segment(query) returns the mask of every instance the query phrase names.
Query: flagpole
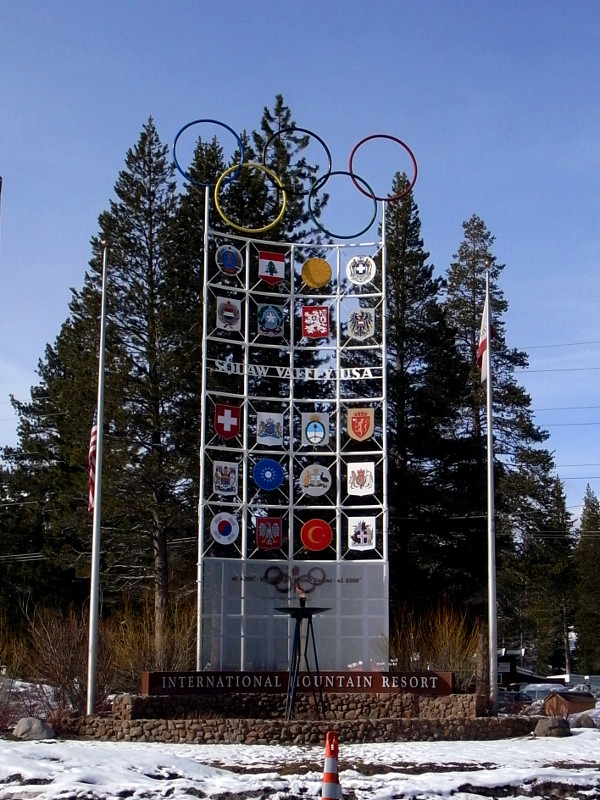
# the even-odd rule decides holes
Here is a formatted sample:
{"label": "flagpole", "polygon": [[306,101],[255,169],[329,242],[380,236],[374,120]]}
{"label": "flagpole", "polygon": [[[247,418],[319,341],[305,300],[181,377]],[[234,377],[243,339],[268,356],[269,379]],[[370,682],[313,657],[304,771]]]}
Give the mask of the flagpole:
{"label": "flagpole", "polygon": [[486,294],[485,307],[486,311],[485,326],[487,344],[484,355],[487,375],[486,380],[487,440],[487,510],[488,532],[488,622],[489,644],[489,696],[493,714],[497,711],[498,695],[497,639],[496,562],[495,531],[494,482],[493,418],[491,356],[491,312],[489,275],[491,261],[486,259]]}
{"label": "flagpole", "polygon": [[0,254],[1,252],[1,205],[2,189],[3,179],[1,175],[0,176]]}
{"label": "flagpole", "polygon": [[108,255],[108,244],[103,240],[103,252],[102,275],[100,333],[97,408],[97,441],[94,489],[93,524],[92,541],[90,594],[87,701],[87,715],[93,714],[95,701],[99,604],[99,575],[101,520],[101,486],[103,447],[103,428],[105,348],[106,310],[106,279]]}

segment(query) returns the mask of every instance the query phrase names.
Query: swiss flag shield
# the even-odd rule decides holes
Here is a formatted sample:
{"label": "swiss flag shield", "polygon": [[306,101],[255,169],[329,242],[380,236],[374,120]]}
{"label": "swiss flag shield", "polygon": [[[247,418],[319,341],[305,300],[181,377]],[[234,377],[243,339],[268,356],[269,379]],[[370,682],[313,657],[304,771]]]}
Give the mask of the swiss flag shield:
{"label": "swiss flag shield", "polygon": [[240,417],[241,407],[217,403],[215,406],[215,415],[214,424],[216,432],[224,439],[229,439],[237,436],[240,430]]}

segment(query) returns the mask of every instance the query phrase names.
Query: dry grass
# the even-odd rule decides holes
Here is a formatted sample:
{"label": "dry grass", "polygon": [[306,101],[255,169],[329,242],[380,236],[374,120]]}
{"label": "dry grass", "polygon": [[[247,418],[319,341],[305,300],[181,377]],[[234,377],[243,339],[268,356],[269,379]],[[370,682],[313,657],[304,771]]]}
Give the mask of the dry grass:
{"label": "dry grass", "polygon": [[[37,701],[46,697],[45,686],[53,686],[53,696],[48,703],[48,709],[72,709],[82,712],[86,709],[89,638],[89,622],[87,610],[71,610],[64,614],[52,609],[37,609],[20,632],[10,631],[4,617],[0,614],[0,665],[6,666],[6,674],[38,686]],[[121,612],[99,621],[96,667],[97,708],[102,707],[103,701],[109,694],[117,692],[140,692],[141,671],[156,669],[154,651],[154,625],[153,606],[149,602],[140,608],[127,607]],[[183,671],[195,668],[196,612],[195,604],[189,601],[175,604],[167,637],[166,669]],[[0,717],[14,708],[16,699],[14,692],[0,687]]]}
{"label": "dry grass", "polygon": [[417,671],[428,670],[453,672],[455,677],[455,688],[460,691],[464,691],[472,687],[476,679],[477,665],[477,655],[482,633],[482,626],[479,621],[471,619],[466,611],[457,611],[445,603],[419,614],[411,609],[402,609],[393,616],[389,639],[390,657],[398,670]]}

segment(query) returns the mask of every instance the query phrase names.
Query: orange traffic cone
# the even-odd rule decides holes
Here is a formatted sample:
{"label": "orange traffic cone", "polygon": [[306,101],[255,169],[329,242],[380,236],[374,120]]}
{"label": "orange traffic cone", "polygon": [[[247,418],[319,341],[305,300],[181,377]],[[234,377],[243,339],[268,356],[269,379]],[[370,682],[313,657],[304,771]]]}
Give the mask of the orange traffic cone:
{"label": "orange traffic cone", "polygon": [[324,771],[322,785],[322,796],[323,800],[341,800],[342,794],[338,776],[338,734],[333,731],[328,731],[325,740],[326,747]]}

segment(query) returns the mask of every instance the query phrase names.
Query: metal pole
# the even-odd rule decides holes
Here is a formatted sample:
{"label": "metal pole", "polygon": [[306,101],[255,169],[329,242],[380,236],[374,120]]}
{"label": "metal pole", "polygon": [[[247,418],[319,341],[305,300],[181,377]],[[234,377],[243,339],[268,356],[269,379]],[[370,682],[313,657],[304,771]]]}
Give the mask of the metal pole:
{"label": "metal pole", "polygon": [[497,711],[498,693],[497,652],[497,614],[496,581],[495,522],[494,489],[493,413],[492,396],[491,349],[491,310],[489,280],[490,260],[486,264],[486,300],[485,304],[486,312],[485,326],[487,341],[487,345],[484,355],[487,369],[486,390],[487,430],[487,484],[488,490],[487,507],[488,529],[488,617],[489,639],[489,678],[490,682],[489,693],[493,713]]}
{"label": "metal pole", "polygon": [[200,426],[199,483],[197,579],[196,671],[202,670],[204,658],[203,647],[203,577],[204,555],[204,521],[205,517],[204,496],[205,466],[206,426],[206,375],[208,298],[209,294],[208,281],[208,258],[210,205],[210,188],[205,186],[204,203],[203,264],[204,285],[203,304],[202,372],[201,385],[200,412],[201,417]]}
{"label": "metal pole", "polygon": [[106,310],[106,279],[108,255],[108,244],[103,240],[103,252],[100,331],[97,407],[97,440],[92,539],[90,597],[87,703],[87,715],[93,714],[96,689],[97,645],[98,635],[99,598],[99,570],[101,526],[101,486],[103,451],[103,418],[104,396],[105,348]]}
{"label": "metal pole", "polygon": [[2,187],[3,179],[1,175],[0,176],[0,253],[1,251],[1,203]]}

